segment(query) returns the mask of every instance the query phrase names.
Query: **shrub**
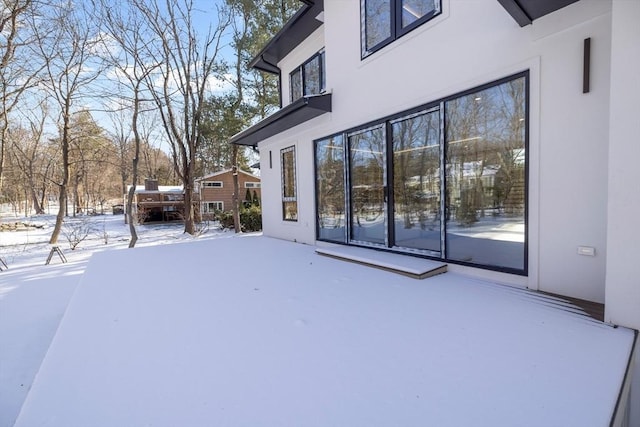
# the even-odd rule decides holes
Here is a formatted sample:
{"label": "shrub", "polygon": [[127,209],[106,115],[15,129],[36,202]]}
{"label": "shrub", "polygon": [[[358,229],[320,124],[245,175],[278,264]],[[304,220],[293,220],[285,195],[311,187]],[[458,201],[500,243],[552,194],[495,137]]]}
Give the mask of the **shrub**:
{"label": "shrub", "polygon": [[[262,228],[261,208],[254,206],[247,208],[242,208],[240,212],[240,216],[241,230],[244,232],[260,231]],[[221,228],[228,229],[234,228],[233,211],[225,211],[217,213],[217,218],[220,224]]]}

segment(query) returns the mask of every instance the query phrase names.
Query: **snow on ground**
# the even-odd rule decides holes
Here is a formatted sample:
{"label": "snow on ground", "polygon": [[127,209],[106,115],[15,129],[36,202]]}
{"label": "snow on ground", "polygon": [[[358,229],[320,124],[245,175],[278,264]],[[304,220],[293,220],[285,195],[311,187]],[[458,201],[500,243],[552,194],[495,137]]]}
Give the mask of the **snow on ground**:
{"label": "snow on ground", "polygon": [[[10,231],[0,232],[0,256],[8,265],[9,269],[0,272],[0,427],[12,426],[71,297],[92,254],[101,251],[127,248],[129,239],[129,230],[122,215],[102,215],[89,218],[94,230],[74,251],[69,249],[69,244],[63,232],[57,242],[69,262],[65,264],[55,255],[48,266],[44,265],[51,247],[48,243],[56,217],[49,215],[28,218],[8,216],[1,218],[4,225],[20,223],[20,231]],[[139,239],[136,247],[193,241],[194,237],[183,234],[184,224],[176,224],[138,226]],[[217,231],[212,223],[207,231],[196,238],[200,240],[231,236],[231,232]],[[23,227],[23,222],[33,227]],[[77,218],[81,222],[88,218]]]}
{"label": "snow on ground", "polygon": [[[7,290],[0,300],[19,321],[22,315],[40,326],[32,349],[27,343],[9,353],[33,355],[22,388],[28,388],[47,347],[47,340],[52,342],[15,425],[19,427],[56,426],[316,426],[602,426],[609,425],[633,342],[633,333],[558,308],[546,298],[530,292],[470,279],[450,272],[423,281],[317,255],[314,247],[258,236],[243,236],[229,239],[196,239],[181,245],[152,245],[134,250],[103,251],[94,255],[77,285],[49,279],[27,280],[61,266],[35,267]],[[34,312],[46,286],[56,286],[65,302],[76,288],[53,341],[51,335],[64,310],[64,301],[52,304],[50,321],[41,321]],[[21,322],[0,336],[3,342],[21,334]],[[1,394],[21,391],[15,384]]]}

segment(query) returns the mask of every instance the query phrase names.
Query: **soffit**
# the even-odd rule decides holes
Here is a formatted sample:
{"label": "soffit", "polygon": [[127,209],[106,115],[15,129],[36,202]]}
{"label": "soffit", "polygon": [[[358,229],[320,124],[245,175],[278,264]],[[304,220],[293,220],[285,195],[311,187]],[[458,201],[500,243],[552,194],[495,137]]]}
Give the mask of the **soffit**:
{"label": "soffit", "polygon": [[278,62],[291,52],[294,48],[298,46],[318,28],[324,23],[316,18],[323,12],[324,4],[324,0],[303,0],[305,4],[287,22],[283,27],[256,56],[249,64],[250,67],[275,74],[279,74],[280,70],[277,66]]}
{"label": "soffit", "polygon": [[284,107],[265,119],[245,130],[233,136],[230,140],[231,143],[239,145],[257,146],[258,142],[278,134],[318,116],[331,111],[331,93],[328,94],[304,97]]}
{"label": "soffit", "polygon": [[497,0],[521,27],[531,24],[532,22],[541,17],[554,12],[560,9],[578,1],[579,0]]}

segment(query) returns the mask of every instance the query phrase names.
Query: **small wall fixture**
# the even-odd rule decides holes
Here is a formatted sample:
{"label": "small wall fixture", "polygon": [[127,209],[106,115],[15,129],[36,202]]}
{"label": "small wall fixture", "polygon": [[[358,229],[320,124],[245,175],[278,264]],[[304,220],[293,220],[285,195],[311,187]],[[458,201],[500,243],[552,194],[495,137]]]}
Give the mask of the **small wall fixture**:
{"label": "small wall fixture", "polygon": [[591,38],[584,39],[583,56],[583,93],[590,93],[590,72],[591,42]]}

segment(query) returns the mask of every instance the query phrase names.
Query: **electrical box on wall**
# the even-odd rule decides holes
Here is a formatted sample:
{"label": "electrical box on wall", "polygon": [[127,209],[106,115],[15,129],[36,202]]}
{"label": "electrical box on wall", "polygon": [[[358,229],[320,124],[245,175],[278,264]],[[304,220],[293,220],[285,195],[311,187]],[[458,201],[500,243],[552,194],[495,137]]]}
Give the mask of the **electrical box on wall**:
{"label": "electrical box on wall", "polygon": [[579,255],[588,256],[595,256],[595,249],[594,247],[584,246],[578,246],[577,251],[577,252]]}

